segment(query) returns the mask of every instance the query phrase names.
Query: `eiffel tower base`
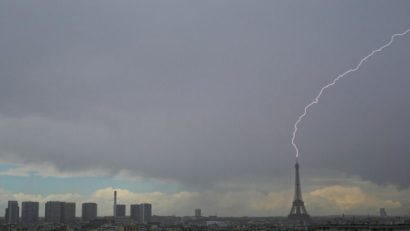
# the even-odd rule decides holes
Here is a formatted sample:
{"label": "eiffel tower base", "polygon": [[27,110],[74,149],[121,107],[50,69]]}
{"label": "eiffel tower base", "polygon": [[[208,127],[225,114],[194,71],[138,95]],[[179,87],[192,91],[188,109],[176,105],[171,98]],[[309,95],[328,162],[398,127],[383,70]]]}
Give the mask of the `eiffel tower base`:
{"label": "eiffel tower base", "polygon": [[309,224],[311,220],[309,215],[307,212],[303,201],[298,199],[293,202],[290,214],[288,216],[290,223],[295,224],[304,225]]}

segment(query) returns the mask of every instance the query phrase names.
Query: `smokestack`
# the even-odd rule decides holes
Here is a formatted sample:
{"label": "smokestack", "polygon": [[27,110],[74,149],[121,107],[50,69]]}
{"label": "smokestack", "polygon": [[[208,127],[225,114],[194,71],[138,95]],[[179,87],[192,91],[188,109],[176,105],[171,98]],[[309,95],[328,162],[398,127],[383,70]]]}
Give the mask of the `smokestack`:
{"label": "smokestack", "polygon": [[116,212],[117,208],[116,210],[117,204],[117,191],[114,191],[114,200],[113,211],[113,215],[115,219],[117,215]]}

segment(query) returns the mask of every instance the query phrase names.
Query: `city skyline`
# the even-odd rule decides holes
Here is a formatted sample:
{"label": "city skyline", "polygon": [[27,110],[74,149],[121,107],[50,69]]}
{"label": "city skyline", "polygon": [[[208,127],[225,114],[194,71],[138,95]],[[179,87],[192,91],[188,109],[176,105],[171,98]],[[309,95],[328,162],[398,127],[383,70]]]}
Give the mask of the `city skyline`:
{"label": "city skyline", "polygon": [[[21,205],[19,201],[8,201],[8,207],[5,209],[4,224],[13,225],[33,226],[43,223],[66,224],[89,223],[102,218],[108,218],[113,219],[114,222],[120,221],[124,221],[124,218],[134,223],[147,224],[151,221],[152,213],[152,205],[148,203],[134,204],[128,206],[124,204],[118,204],[114,203],[114,210],[112,216],[98,216],[98,204],[93,202],[85,202],[81,204],[81,214],[77,214],[77,205],[75,202],[59,201],[47,201],[44,205],[44,214],[40,214],[39,202],[31,201],[21,201]],[[127,207],[129,207],[129,212],[127,212]],[[115,197],[114,202],[116,199],[116,195]]]}
{"label": "city skyline", "polygon": [[[132,205],[142,203],[152,204],[155,215],[192,215],[195,208],[200,208],[203,216],[287,216],[294,192],[294,150],[290,142],[294,123],[307,104],[313,100],[319,90],[340,74],[352,67],[373,50],[387,43],[392,35],[410,28],[409,2],[357,1],[332,2],[317,0],[308,3],[292,1],[256,2],[243,1],[209,2],[141,2],[125,1],[118,3],[103,0],[97,3],[85,2],[44,3],[5,1],[0,2],[0,29],[2,33],[0,46],[0,211],[5,211],[8,201],[38,201],[41,215],[47,201],[76,202],[76,216],[81,215],[83,201],[97,203],[100,216],[113,214],[112,191],[121,194],[118,204]],[[296,140],[301,152],[299,159],[303,167],[303,200],[311,216],[345,214],[378,214],[383,207],[389,215],[410,215],[409,141],[410,132],[408,99],[410,95],[410,36],[402,36],[387,48],[370,59],[356,72],[351,74],[324,95],[321,100],[300,125]]]}

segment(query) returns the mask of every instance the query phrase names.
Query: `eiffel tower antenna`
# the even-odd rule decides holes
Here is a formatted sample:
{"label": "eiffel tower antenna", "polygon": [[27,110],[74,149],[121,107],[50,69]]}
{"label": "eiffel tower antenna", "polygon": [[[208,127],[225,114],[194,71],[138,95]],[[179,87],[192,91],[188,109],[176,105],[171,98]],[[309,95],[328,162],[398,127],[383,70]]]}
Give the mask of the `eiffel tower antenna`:
{"label": "eiffel tower antenna", "polygon": [[299,170],[299,166],[298,157],[296,157],[295,170],[295,186],[294,199],[290,213],[288,216],[288,218],[299,223],[307,223],[310,219],[310,217],[305,207],[302,197],[300,179]]}

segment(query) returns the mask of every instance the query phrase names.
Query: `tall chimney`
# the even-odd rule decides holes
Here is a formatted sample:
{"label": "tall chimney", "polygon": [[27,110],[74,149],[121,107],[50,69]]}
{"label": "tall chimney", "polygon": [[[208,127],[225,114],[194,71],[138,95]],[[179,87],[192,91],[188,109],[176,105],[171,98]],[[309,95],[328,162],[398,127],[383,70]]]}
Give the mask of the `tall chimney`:
{"label": "tall chimney", "polygon": [[117,191],[114,191],[114,200],[113,211],[113,215],[115,219],[117,215],[116,212],[117,208],[116,210],[117,206]]}

